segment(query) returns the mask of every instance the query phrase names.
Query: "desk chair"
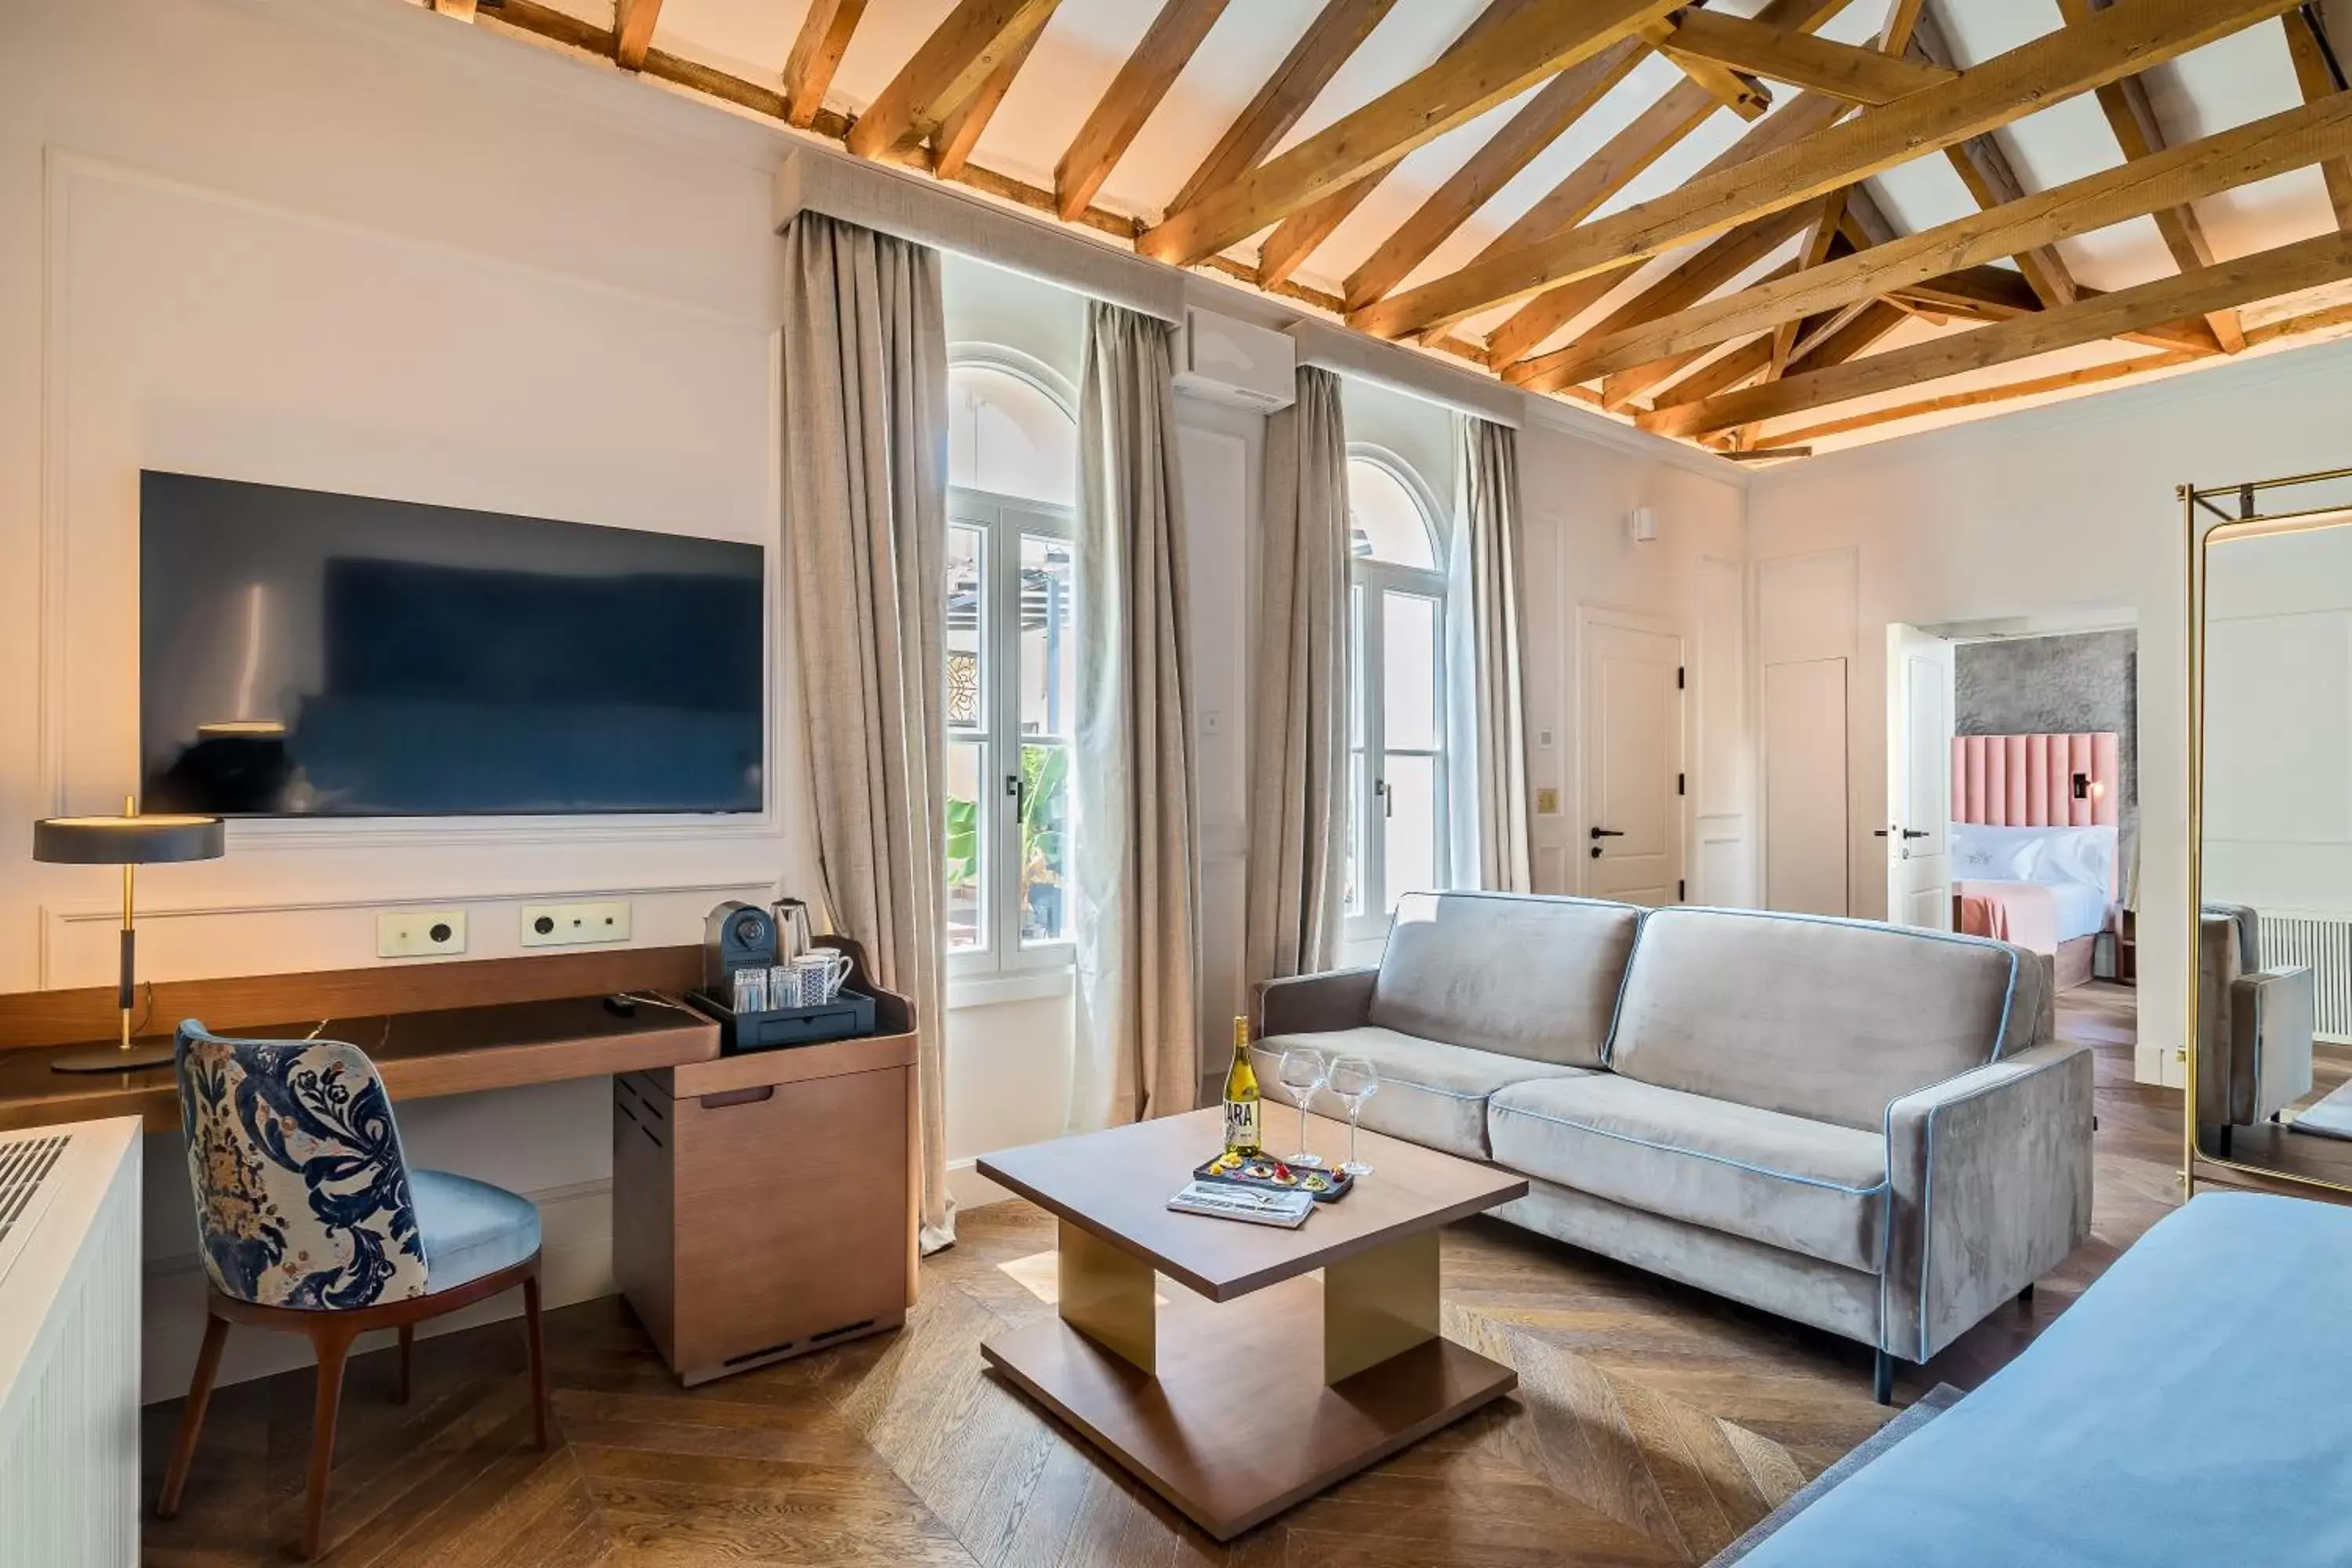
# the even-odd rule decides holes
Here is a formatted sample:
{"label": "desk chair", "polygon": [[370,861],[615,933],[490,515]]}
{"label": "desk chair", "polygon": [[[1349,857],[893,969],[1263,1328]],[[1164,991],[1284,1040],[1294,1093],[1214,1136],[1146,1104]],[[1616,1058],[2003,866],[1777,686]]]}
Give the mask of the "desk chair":
{"label": "desk chair", "polygon": [[344,1365],[354,1339],[373,1329],[397,1329],[401,1401],[408,1398],[414,1325],[519,1286],[523,1289],[537,1445],[548,1447],[540,1273],[541,1217],[530,1200],[458,1174],[407,1167],[385,1089],[372,1061],[354,1046],[327,1040],[272,1041],[220,1038],[192,1020],[178,1027],[174,1058],[199,1236],[209,1281],[205,1333],[156,1511],[161,1519],[175,1514],[230,1324],[307,1334],[318,1357],[317,1389],[302,1546],[306,1557],[319,1555]]}

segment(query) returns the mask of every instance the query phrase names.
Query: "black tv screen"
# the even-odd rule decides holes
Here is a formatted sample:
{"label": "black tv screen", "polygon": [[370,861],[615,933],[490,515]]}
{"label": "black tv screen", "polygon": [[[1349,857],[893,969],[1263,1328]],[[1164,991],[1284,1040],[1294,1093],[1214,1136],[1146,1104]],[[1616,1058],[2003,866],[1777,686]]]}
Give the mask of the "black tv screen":
{"label": "black tv screen", "polygon": [[288,816],[751,812],[761,807],[764,737],[763,557],[760,546],[147,470],[141,480],[141,735],[145,810]]}

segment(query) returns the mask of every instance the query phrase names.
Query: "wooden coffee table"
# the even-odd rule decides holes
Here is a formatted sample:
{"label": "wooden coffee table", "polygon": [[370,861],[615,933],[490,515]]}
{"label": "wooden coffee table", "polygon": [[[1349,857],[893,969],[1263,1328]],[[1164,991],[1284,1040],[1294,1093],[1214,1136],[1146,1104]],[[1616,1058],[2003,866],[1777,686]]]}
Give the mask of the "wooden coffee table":
{"label": "wooden coffee table", "polygon": [[[982,1345],[985,1360],[1221,1542],[1225,1541],[1513,1389],[1517,1373],[1439,1335],[1439,1230],[1445,1225],[1527,1193],[1524,1178],[1367,1131],[1359,1154],[1376,1168],[1344,1201],[1322,1205],[1297,1231],[1167,1211],[1165,1202],[1221,1144],[1222,1110],[1213,1109],[988,1155],[976,1169],[1059,1217],[1059,1315],[1000,1335]],[[1308,1146],[1335,1165],[1346,1151],[1345,1125],[1310,1117]],[[1268,1147],[1286,1150],[1297,1135],[1295,1111],[1267,1104]],[[1185,1286],[1155,1309],[1156,1274]]]}

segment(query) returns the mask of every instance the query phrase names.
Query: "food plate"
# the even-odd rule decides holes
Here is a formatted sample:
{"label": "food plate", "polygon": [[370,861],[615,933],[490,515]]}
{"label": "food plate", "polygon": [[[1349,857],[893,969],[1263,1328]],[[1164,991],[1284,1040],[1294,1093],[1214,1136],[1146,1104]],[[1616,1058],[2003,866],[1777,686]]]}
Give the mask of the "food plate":
{"label": "food plate", "polygon": [[1318,1203],[1337,1202],[1353,1189],[1354,1178],[1333,1169],[1289,1165],[1269,1154],[1244,1159],[1221,1154],[1195,1168],[1194,1179],[1271,1192],[1306,1192]]}

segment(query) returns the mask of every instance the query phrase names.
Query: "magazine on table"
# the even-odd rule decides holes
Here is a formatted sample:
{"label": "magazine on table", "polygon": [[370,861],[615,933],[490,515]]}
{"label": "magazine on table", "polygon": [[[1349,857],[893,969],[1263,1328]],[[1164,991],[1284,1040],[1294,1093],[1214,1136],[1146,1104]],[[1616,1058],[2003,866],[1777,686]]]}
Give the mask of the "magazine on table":
{"label": "magazine on table", "polygon": [[1221,1184],[1193,1180],[1168,1200],[1169,1210],[1294,1228],[1302,1225],[1316,1205],[1312,1195],[1303,1192],[1260,1192]]}

